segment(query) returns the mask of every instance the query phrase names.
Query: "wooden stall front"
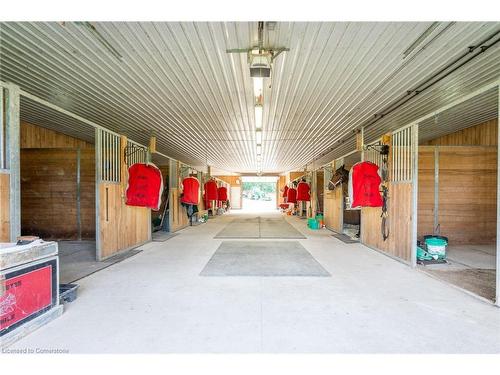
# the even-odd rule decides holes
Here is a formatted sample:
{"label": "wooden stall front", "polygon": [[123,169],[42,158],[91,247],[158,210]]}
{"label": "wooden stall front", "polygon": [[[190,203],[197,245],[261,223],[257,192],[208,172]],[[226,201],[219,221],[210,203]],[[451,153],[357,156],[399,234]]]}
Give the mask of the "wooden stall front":
{"label": "wooden stall front", "polygon": [[[382,230],[382,207],[362,207],[361,212],[361,243],[385,253],[392,257],[399,259],[407,263],[412,263],[412,245],[413,237],[412,214],[412,198],[414,186],[412,180],[412,156],[415,145],[415,140],[412,136],[412,127],[398,131],[396,136],[401,138],[399,145],[394,139],[395,134],[386,137],[385,143],[390,145],[387,167],[389,172],[388,191],[388,210],[386,222],[386,231],[388,238],[384,241]],[[403,153],[404,157],[393,166],[393,152]],[[398,176],[405,173],[405,179],[398,180]],[[377,163],[380,168],[381,158]],[[400,137],[399,132],[404,132]]]}
{"label": "wooden stall front", "polygon": [[[127,137],[121,136],[118,142],[119,146],[119,177],[117,182],[99,181],[98,186],[99,211],[98,216],[98,227],[99,233],[97,246],[98,252],[98,259],[102,260],[112,256],[118,253],[141,245],[151,239],[151,212],[150,208],[129,206],[125,204],[125,195],[128,177],[128,168],[125,155],[127,144]],[[109,156],[113,153],[104,149],[103,157]]]}

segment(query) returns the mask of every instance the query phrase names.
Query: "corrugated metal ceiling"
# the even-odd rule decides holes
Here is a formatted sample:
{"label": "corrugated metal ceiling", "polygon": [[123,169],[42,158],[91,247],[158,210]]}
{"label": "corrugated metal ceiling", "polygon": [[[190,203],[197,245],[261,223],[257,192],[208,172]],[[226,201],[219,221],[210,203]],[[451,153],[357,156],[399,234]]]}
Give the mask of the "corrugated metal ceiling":
{"label": "corrugated metal ceiling", "polygon": [[493,119],[498,118],[498,89],[491,89],[481,94],[474,97],[460,104],[435,115],[424,121],[419,124],[419,140],[423,142],[473,126]]}
{"label": "corrugated metal ceiling", "polygon": [[[102,39],[82,24],[68,22],[64,23],[1,23],[0,79],[18,84],[24,90],[114,131],[146,145],[151,135],[157,135],[158,151],[194,166],[207,164],[230,171],[251,172],[256,170],[255,126],[252,83],[245,54],[226,54],[225,49],[250,47],[257,44],[257,22],[161,23],[94,23]],[[265,30],[264,47],[290,47],[275,61],[271,79],[267,80],[264,90],[263,151],[263,172],[279,172],[302,167],[332,149],[334,155],[351,151],[352,140],[340,143],[357,128],[423,81],[487,36],[500,31],[500,23],[373,22],[369,23],[335,22],[278,22],[274,31]],[[498,44],[366,130],[367,140],[412,121],[498,78],[500,74],[500,49]],[[22,110],[28,118],[50,121],[38,107],[25,105]],[[407,50],[419,39],[413,50]]]}

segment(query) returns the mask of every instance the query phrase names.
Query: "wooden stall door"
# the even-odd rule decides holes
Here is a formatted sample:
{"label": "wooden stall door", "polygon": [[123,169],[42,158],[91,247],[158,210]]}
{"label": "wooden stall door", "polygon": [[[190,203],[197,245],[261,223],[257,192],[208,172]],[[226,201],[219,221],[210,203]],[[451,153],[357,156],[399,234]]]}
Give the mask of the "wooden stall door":
{"label": "wooden stall door", "polygon": [[342,220],[343,212],[343,191],[341,187],[337,187],[336,189],[332,191],[325,189],[324,196],[324,216],[325,226],[329,229],[341,233],[343,229],[343,218]]}
{"label": "wooden stall door", "polygon": [[10,242],[10,198],[10,175],[7,173],[0,173],[0,242]]}

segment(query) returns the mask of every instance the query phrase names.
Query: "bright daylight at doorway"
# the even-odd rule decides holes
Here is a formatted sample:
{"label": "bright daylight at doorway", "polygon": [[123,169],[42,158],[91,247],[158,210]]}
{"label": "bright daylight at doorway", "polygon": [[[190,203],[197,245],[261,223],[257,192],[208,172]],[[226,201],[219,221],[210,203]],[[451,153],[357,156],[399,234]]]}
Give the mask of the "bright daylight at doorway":
{"label": "bright daylight at doorway", "polygon": [[276,202],[277,198],[277,194],[276,185],[278,178],[274,176],[269,177],[259,176],[242,176],[242,212],[268,212],[277,210]]}

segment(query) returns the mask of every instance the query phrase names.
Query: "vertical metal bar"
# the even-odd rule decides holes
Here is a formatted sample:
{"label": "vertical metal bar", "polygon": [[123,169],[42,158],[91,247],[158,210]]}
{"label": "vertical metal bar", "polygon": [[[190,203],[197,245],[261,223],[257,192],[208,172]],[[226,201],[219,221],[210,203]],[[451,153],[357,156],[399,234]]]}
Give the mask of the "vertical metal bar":
{"label": "vertical metal bar", "polygon": [[114,182],[115,180],[115,175],[114,177],[115,171],[115,152],[114,147],[115,135],[110,133],[109,138],[109,144],[110,160],[109,177],[110,181]]}
{"label": "vertical metal bar", "polygon": [[76,155],[77,163],[76,162],[77,167],[76,174],[76,204],[77,224],[77,236],[78,240],[82,240],[81,221],[81,150],[78,146]]}
{"label": "vertical metal bar", "polygon": [[102,259],[102,249],[100,241],[100,185],[102,178],[102,173],[101,175],[102,168],[101,129],[96,128],[95,132],[96,136],[95,143],[95,176],[95,222],[96,252],[96,260],[99,261]]}
{"label": "vertical metal bar", "polygon": [[412,132],[413,129],[410,128],[409,139],[409,145],[408,150],[409,154],[409,180],[411,181],[413,177],[413,144],[414,146]]}
{"label": "vertical metal bar", "polygon": [[[362,162],[365,161],[365,152],[364,147],[365,143],[364,140],[364,127],[362,127],[361,130],[361,160]],[[317,194],[316,195],[317,197]]]}
{"label": "vertical metal bar", "polygon": [[405,129],[401,132],[402,138],[402,147],[401,151],[402,155],[402,181],[406,181],[406,177],[407,161],[406,156],[407,138],[406,140],[407,134],[406,129]]}
{"label": "vertical metal bar", "polygon": [[500,84],[497,87],[497,98],[498,102],[497,111],[497,222],[496,245],[496,293],[495,304],[500,307],[500,220],[500,181],[500,152],[498,152],[500,147],[500,119],[498,119],[500,110]]}
{"label": "vertical metal bar", "polygon": [[118,144],[118,137],[114,136],[114,143],[113,141],[114,147],[115,162],[114,171],[114,181],[117,182],[118,182],[118,169],[120,161],[119,151]]}
{"label": "vertical metal bar", "polygon": [[410,182],[411,184],[410,173],[410,168],[411,164],[410,157],[411,159],[410,151],[410,147],[411,143],[410,138],[412,134],[411,130],[413,130],[411,128],[407,128],[406,130],[405,128],[405,147],[404,151],[405,155],[405,181]]}
{"label": "vertical metal bar", "polygon": [[17,243],[17,237],[21,235],[21,195],[20,172],[20,92],[19,87],[13,85],[8,87],[7,91],[6,114],[6,142],[7,166],[10,170],[10,203],[10,240]]}
{"label": "vertical metal bar", "polygon": [[116,138],[114,134],[110,135],[110,145],[112,160],[111,176],[110,179],[114,182],[116,182],[115,176],[115,172],[117,161],[115,147],[115,140]]}
{"label": "vertical metal bar", "polygon": [[0,169],[4,169],[6,168],[5,163],[5,128],[6,130],[5,121],[5,111],[4,92],[4,88],[0,86]]}
{"label": "vertical metal bar", "polygon": [[415,146],[413,150],[412,159],[412,164],[413,168],[412,175],[412,198],[411,231],[411,256],[410,263],[412,267],[416,267],[417,240],[418,222],[418,135],[419,125],[415,124],[411,126],[412,134],[412,142]]}
{"label": "vertical metal bar", "polygon": [[104,162],[104,167],[103,171],[104,177],[104,181],[109,181],[108,177],[109,163],[109,157],[107,143],[108,138],[108,134],[107,132],[103,132],[104,142],[103,141],[103,146],[104,158],[103,156]]}
{"label": "vertical metal bar", "polygon": [[398,153],[397,151],[398,157],[398,177],[397,181],[401,181],[402,177],[402,137],[402,133],[400,130],[398,133]]}
{"label": "vertical metal bar", "polygon": [[437,235],[437,230],[439,223],[439,147],[435,145],[434,154],[434,210],[433,233]]}
{"label": "vertical metal bar", "polygon": [[107,159],[107,181],[112,181],[111,176],[111,172],[114,160],[111,148],[111,134],[109,133],[105,134],[107,135],[106,140],[107,138],[106,146],[108,158]]}
{"label": "vertical metal bar", "polygon": [[392,179],[393,181],[397,181],[397,170],[398,166],[397,161],[398,160],[397,153],[397,133],[395,133],[393,137],[393,142],[394,146],[393,149],[394,160],[393,175]]}
{"label": "vertical metal bar", "polygon": [[397,155],[396,150],[397,150],[396,143],[396,133],[394,133],[392,139],[392,154],[393,158],[392,171],[393,172],[391,178],[392,181],[396,181],[397,157]]}
{"label": "vertical metal bar", "polygon": [[116,158],[115,175],[115,180],[116,182],[120,182],[120,176],[121,156],[120,147],[119,143],[120,139],[118,136],[115,136],[115,148]]}

